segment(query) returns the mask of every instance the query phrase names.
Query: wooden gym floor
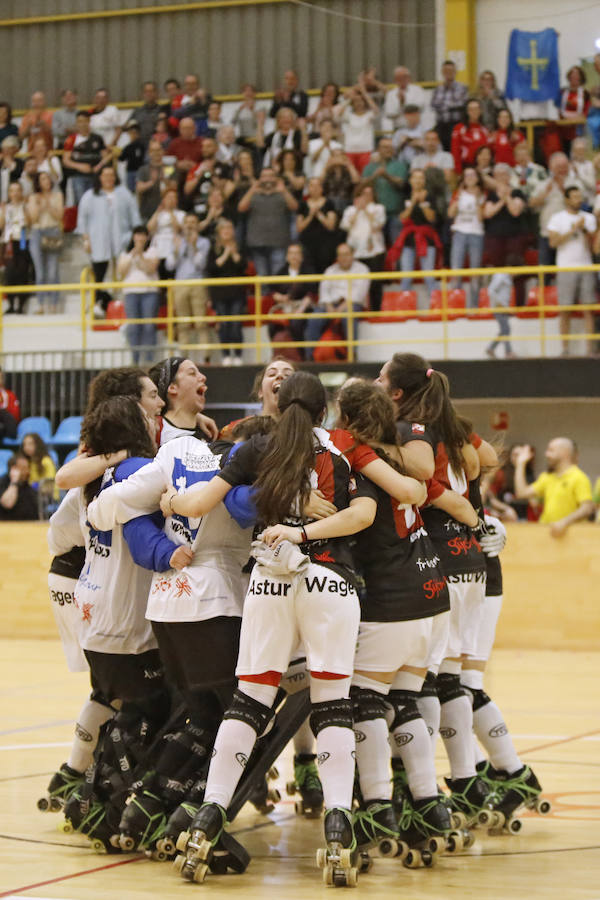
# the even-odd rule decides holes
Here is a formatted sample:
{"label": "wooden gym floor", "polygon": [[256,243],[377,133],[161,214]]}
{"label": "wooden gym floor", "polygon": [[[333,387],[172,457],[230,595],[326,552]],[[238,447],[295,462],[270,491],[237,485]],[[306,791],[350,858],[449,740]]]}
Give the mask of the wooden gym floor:
{"label": "wooden gym floor", "polygon": [[[291,756],[288,751],[279,762],[283,799],[270,817],[263,817],[247,806],[232,828],[250,851],[253,860],[244,876],[209,877],[203,886],[184,884],[168,863],[155,863],[140,855],[97,856],[83,837],[63,835],[57,828],[61,816],[37,812],[36,803],[52,773],[66,757],[75,718],[89,689],[85,675],[72,675],[66,669],[59,641],[0,640],[0,897],[100,900],[106,896],[136,900],[155,894],[166,900],[205,893],[209,896],[312,898],[331,896],[334,889],[323,886],[313,857],[322,840],[320,822],[297,819],[292,801],[285,796],[284,783],[291,774]],[[460,855],[443,857],[434,869],[410,871],[394,860],[376,860],[371,873],[360,877],[356,895],[385,898],[399,891],[412,900],[515,898],[600,898],[600,719],[599,714],[600,652],[497,650],[490,665],[485,685],[504,713],[519,750],[536,771],[554,808],[547,818],[527,813],[520,836],[490,837],[478,828],[476,846]],[[446,771],[441,751],[438,755],[439,776]]]}

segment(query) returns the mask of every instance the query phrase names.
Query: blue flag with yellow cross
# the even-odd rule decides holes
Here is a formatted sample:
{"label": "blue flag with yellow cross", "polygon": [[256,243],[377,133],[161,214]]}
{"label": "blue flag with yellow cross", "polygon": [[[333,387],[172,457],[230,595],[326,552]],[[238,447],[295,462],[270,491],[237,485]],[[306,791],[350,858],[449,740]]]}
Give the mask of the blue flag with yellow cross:
{"label": "blue flag with yellow cross", "polygon": [[560,94],[560,79],[558,55],[558,34],[554,29],[550,28],[537,32],[530,32],[513,29],[510,35],[509,42],[506,87],[505,94],[508,99],[519,99],[526,102],[541,102],[549,100],[559,102]]}

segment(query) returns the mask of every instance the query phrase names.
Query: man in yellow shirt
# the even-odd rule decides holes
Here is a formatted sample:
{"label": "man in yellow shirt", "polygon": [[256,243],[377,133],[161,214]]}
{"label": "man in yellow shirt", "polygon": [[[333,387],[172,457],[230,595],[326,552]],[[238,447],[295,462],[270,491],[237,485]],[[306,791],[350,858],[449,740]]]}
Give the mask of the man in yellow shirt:
{"label": "man in yellow shirt", "polygon": [[543,503],[543,511],[539,521],[550,525],[550,531],[553,537],[562,537],[573,522],[589,518],[594,512],[590,479],[575,463],[577,452],[575,443],[569,438],[558,437],[551,440],[546,449],[547,471],[541,475],[531,485],[526,482],[525,467],[533,457],[532,448],[528,445],[521,447],[516,456],[515,465],[515,494],[518,499],[528,499],[534,503]]}

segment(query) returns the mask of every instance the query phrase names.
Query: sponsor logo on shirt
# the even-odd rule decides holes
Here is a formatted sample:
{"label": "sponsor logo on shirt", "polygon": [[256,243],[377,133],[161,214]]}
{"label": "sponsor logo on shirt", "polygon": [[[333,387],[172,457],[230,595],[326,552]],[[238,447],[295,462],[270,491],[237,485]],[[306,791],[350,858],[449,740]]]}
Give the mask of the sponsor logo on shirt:
{"label": "sponsor logo on shirt", "polygon": [[424,527],[419,527],[418,529],[410,534],[409,537],[410,542],[413,542],[417,540],[421,537],[427,537],[427,532]]}
{"label": "sponsor logo on shirt", "polygon": [[424,434],[425,432],[425,426],[421,424],[415,423],[413,423],[411,427],[411,432],[414,434]]}
{"label": "sponsor logo on shirt", "polygon": [[486,574],[485,570],[480,572],[463,573],[446,576],[447,581],[453,583],[469,583],[473,582],[476,583],[480,582],[485,583],[486,579]]}
{"label": "sponsor logo on shirt", "polygon": [[74,594],[67,592],[50,590],[51,600],[61,606],[65,604],[72,604],[74,600]]}
{"label": "sponsor logo on shirt", "polygon": [[435,568],[440,561],[440,559],[437,555],[432,558],[426,559],[419,558],[416,562],[416,564],[420,571],[422,571],[426,568]]}
{"label": "sponsor logo on shirt", "polygon": [[331,555],[330,551],[327,550],[322,553],[316,554],[315,553],[313,557],[315,562],[324,562],[335,563],[335,559]]}
{"label": "sponsor logo on shirt", "polygon": [[316,591],[320,593],[327,591],[330,593],[336,593],[343,597],[356,594],[353,586],[342,580],[338,580],[326,576],[320,577],[316,576],[312,578],[305,577],[306,588],[310,592]]}
{"label": "sponsor logo on shirt", "polygon": [[432,599],[443,590],[446,584],[445,578],[439,580],[431,579],[423,584],[425,595],[428,600]]}
{"label": "sponsor logo on shirt", "polygon": [[210,471],[216,471],[220,469],[220,464],[221,454],[212,454],[212,453],[201,455],[187,451],[182,461],[185,468],[191,471],[203,472]]}
{"label": "sponsor logo on shirt", "polygon": [[472,535],[469,537],[457,536],[451,539],[447,543],[447,545],[450,549],[451,555],[457,556],[462,554],[466,555],[471,548],[475,548],[477,550],[481,550],[480,546],[475,537]]}
{"label": "sponsor logo on shirt", "polygon": [[288,593],[292,586],[290,583],[273,582],[266,579],[262,581],[252,581],[248,589],[248,593],[259,596],[261,595],[280,596],[287,597]]}

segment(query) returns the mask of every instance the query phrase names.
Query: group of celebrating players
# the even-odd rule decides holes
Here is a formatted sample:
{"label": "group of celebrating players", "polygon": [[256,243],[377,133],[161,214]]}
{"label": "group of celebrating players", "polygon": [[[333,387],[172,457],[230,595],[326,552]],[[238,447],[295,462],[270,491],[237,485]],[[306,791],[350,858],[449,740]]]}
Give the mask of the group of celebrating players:
{"label": "group of celebrating players", "polygon": [[[482,687],[503,598],[499,554],[506,537],[501,522],[484,514],[479,491],[480,474],[498,463],[495,451],[453,407],[446,377],[417,355],[399,352],[386,362],[374,383],[351,377],[337,393],[335,428],[324,428],[328,396],[318,377],[276,357],[256,378],[262,414],[231,423],[218,434],[214,422],[203,415],[206,379],[191,360],[172,356],[150,370],[116,369],[101,373],[93,380],[82,427],[82,452],[56,474],[59,486],[69,490],[49,526],[51,596],[69,668],[90,671],[92,692],[79,714],[69,759],[53,777],[38,807],[65,811],[65,829],[89,835],[97,849],[110,852],[144,850],[156,859],[172,858],[184,879],[202,882],[207,872],[244,871],[250,857],[225,828],[246,798],[266,812],[274,795],[266,776],[286,741],[294,740],[294,778],[289,792],[299,792],[298,813],[323,818],[325,843],[316,856],[326,884],[351,885],[371,866],[370,850],[399,858],[408,866],[432,865],[438,854],[470,847],[477,824],[499,833],[521,828],[515,813],[525,806],[549,812],[536,776],[518,755],[499,709]],[[438,787],[435,763],[437,736],[441,735],[451,771],[444,791]]]}

